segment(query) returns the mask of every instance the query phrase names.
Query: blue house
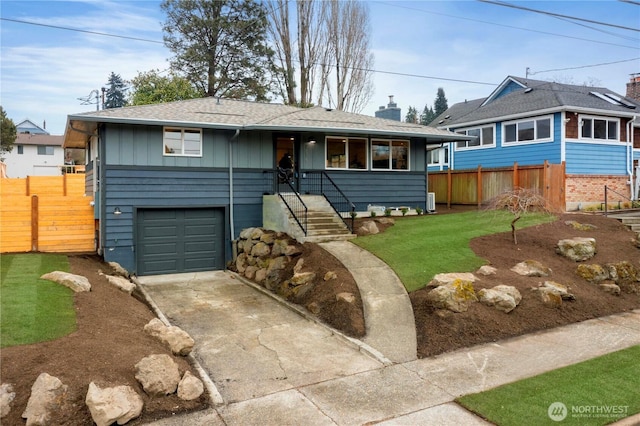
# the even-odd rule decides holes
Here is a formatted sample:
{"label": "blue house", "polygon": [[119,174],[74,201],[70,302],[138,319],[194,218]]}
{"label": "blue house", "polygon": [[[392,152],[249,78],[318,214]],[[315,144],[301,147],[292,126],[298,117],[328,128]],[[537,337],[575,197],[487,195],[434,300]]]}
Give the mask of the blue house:
{"label": "blue house", "polygon": [[[130,271],[141,275],[221,269],[232,256],[232,243],[244,228],[263,226],[265,215],[271,215],[274,208],[273,197],[283,200],[305,234],[307,230],[307,208],[297,194],[318,194],[329,201],[339,219],[349,216],[350,210],[365,211],[369,205],[402,206],[427,208],[426,147],[469,138],[444,130],[317,107],[306,109],[283,105],[214,98],[204,98],[162,104],[128,107],[68,115],[64,144],[66,148],[84,148],[86,153],[86,193],[94,195],[97,227],[96,248],[106,261],[116,261]],[[279,180],[275,168],[285,153],[291,155],[295,168],[292,181]]]}
{"label": "blue house", "polygon": [[475,139],[445,144],[428,152],[428,168],[430,172],[449,170],[486,169],[512,166],[516,163],[521,166],[542,164],[546,161],[553,164],[565,164],[565,189],[566,209],[571,210],[602,202],[604,185],[628,199],[638,199],[637,168],[640,157],[640,121],[636,119],[640,111],[640,102],[616,93],[606,88],[572,85],[508,76],[488,97],[455,104],[433,121],[431,126],[469,136]]}

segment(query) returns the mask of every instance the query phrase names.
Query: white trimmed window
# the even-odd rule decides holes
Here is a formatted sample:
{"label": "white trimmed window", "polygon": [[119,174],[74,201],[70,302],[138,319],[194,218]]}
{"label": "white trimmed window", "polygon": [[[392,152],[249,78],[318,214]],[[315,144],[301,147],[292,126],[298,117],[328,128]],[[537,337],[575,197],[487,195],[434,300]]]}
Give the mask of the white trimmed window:
{"label": "white trimmed window", "polygon": [[410,142],[407,140],[390,140],[372,139],[371,144],[371,166],[372,170],[409,170],[409,152]]}
{"label": "white trimmed window", "polygon": [[365,170],[367,166],[367,139],[361,138],[333,137],[326,137],[326,169],[356,169]]}
{"label": "white trimmed window", "polygon": [[503,124],[503,138],[504,144],[514,144],[532,142],[548,142],[552,141],[553,129],[553,117],[551,116],[537,118],[517,121],[507,122]]}
{"label": "white trimmed window", "polygon": [[163,144],[164,148],[163,152],[165,156],[183,156],[198,157],[202,156],[202,129],[178,128],[174,128],[164,127]]}
{"label": "white trimmed window", "polygon": [[619,141],[619,132],[620,120],[613,118],[607,118],[592,116],[584,116],[580,115],[580,139],[595,140],[600,140]]}
{"label": "white trimmed window", "polygon": [[449,149],[448,145],[443,147],[428,150],[427,153],[428,165],[430,166],[449,165]]}
{"label": "white trimmed window", "polygon": [[475,140],[463,141],[458,141],[456,144],[456,150],[468,148],[489,147],[495,147],[495,125],[486,126],[473,128],[456,130],[457,133],[469,136],[474,136]]}
{"label": "white trimmed window", "polygon": [[41,145],[37,146],[37,155],[54,155],[54,146],[48,146]]}

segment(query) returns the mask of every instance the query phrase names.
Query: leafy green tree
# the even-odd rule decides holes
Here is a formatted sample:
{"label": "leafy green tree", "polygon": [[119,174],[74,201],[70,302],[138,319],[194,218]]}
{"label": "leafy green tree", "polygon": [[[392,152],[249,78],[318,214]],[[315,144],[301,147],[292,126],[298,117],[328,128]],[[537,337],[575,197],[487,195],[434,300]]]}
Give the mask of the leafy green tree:
{"label": "leafy green tree", "polygon": [[418,115],[417,110],[414,106],[409,106],[407,113],[405,117],[405,122],[412,123],[418,123]]}
{"label": "leafy green tree", "polygon": [[9,153],[12,151],[15,141],[17,137],[17,132],[15,124],[12,119],[8,118],[4,109],[0,105],[0,121],[1,119],[0,128],[0,161],[4,161],[4,154]]}
{"label": "leafy green tree", "polygon": [[125,82],[120,75],[113,72],[110,73],[108,80],[107,87],[105,92],[104,109],[117,108],[122,107],[126,105],[126,95],[125,93],[127,88]]}
{"label": "leafy green tree", "polygon": [[434,102],[434,108],[435,116],[437,117],[448,109],[448,102],[443,88],[438,88],[436,98]]}
{"label": "leafy green tree", "polygon": [[220,96],[243,99],[267,100],[273,85],[273,52],[269,46],[267,38],[267,13],[263,3],[250,0],[163,0],[160,7],[168,15],[163,27],[165,44],[174,55],[171,61],[171,67],[177,73],[185,76],[200,92],[209,96]]}
{"label": "leafy green tree", "polygon": [[179,76],[172,73],[167,76],[159,75],[159,70],[153,70],[146,72],[141,72],[131,80],[131,88],[129,102],[132,105],[141,105],[162,103],[202,97],[202,94],[184,77]]}

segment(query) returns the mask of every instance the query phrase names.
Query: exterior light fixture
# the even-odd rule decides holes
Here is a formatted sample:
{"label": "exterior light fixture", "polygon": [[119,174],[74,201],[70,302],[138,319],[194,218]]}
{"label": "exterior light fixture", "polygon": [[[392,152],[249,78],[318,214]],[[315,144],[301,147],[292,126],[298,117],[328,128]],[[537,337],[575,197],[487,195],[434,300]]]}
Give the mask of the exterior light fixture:
{"label": "exterior light fixture", "polygon": [[114,215],[121,215],[122,213],[120,209],[118,208],[120,207],[115,207],[114,211],[113,212]]}

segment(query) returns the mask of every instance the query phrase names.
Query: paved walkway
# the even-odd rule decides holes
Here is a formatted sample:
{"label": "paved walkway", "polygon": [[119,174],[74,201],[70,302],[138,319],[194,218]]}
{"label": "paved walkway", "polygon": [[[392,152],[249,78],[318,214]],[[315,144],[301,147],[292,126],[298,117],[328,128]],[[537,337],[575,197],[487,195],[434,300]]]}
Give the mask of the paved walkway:
{"label": "paved walkway", "polygon": [[[484,390],[635,345],[640,344],[640,311],[587,321],[499,342],[477,346],[434,357],[389,365],[371,356],[353,341],[305,318],[264,292],[257,290],[232,272],[217,272],[138,278],[144,290],[171,322],[183,328],[195,338],[194,358],[211,380],[215,408],[154,422],[153,426],[194,425],[357,425],[368,423],[388,425],[424,424],[451,425],[483,425],[488,424],[453,402],[456,397]],[[620,424],[634,424],[640,422],[637,416]],[[546,413],[541,413],[540,424],[548,420]]]}

